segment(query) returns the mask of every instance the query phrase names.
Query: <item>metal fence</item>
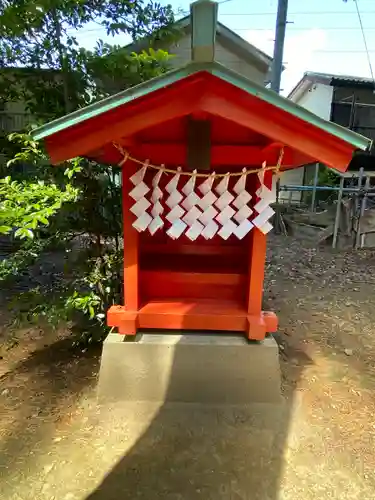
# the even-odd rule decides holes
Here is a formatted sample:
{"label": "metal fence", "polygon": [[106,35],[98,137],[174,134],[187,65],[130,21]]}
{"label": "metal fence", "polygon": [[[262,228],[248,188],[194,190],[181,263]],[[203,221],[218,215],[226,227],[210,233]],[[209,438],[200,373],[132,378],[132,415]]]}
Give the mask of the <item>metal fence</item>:
{"label": "metal fence", "polygon": [[[362,248],[364,245],[365,234],[361,232],[361,220],[364,215],[366,209],[374,208],[375,202],[375,188],[371,183],[371,178],[375,178],[375,172],[365,172],[363,168],[356,172],[350,172],[340,175],[340,181],[338,186],[318,186],[318,179],[319,165],[317,164],[314,178],[313,185],[277,185],[277,205],[281,201],[280,196],[280,192],[285,191],[291,195],[295,192],[309,192],[312,194],[308,210],[312,213],[316,210],[316,196],[318,192],[328,192],[332,193],[336,207],[336,214],[333,232],[332,248],[336,248],[338,236],[341,204],[344,196],[353,198],[353,211],[352,215],[353,229],[355,235],[354,248]],[[288,203],[291,204],[291,196]]]}

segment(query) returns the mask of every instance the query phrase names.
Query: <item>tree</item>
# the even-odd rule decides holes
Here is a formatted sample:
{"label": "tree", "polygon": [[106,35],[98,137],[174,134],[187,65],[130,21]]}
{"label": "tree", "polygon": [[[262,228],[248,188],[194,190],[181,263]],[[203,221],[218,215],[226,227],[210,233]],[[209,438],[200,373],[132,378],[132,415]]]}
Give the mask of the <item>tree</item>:
{"label": "tree", "polygon": [[[100,337],[105,331],[104,316],[109,305],[121,301],[122,287],[121,271],[122,255],[121,193],[117,168],[78,158],[58,167],[50,166],[45,152],[27,134],[11,135],[8,151],[13,150],[13,156],[0,182],[0,231],[20,239],[20,245],[14,254],[0,263],[0,280],[10,280],[37,259],[47,248],[62,247],[66,253],[67,272],[47,284],[35,286],[23,294],[13,306],[29,320],[42,316],[53,323],[74,319],[87,334],[84,338],[91,340],[93,331]],[[108,34],[129,33],[134,39],[146,35],[161,41],[177,35],[170,27],[173,20],[172,7],[144,1],[100,0],[5,0],[0,9],[0,58],[2,82],[1,90],[8,100],[24,100],[36,119],[43,121],[50,120],[107,95],[158,75],[167,70],[170,57],[167,52],[150,50],[137,54],[129,54],[123,48],[98,41],[94,50],[88,51],[78,45],[74,30],[95,23],[106,29]],[[22,304],[27,304],[27,310],[22,309]],[[77,237],[81,237],[78,248]]]}
{"label": "tree", "polygon": [[[106,30],[107,34],[112,35],[122,33],[131,35],[135,39],[145,36],[161,39],[170,36],[173,14],[171,7],[149,1],[137,0],[5,0],[0,8],[0,68],[25,68],[37,70],[36,77],[30,81],[29,76],[23,80],[21,86],[12,73],[2,71],[3,83],[1,90],[12,97],[21,95],[31,109],[40,113],[40,104],[41,96],[46,90],[51,96],[54,102],[48,102],[43,110],[48,115],[60,115],[85,105],[103,95],[103,88],[97,95],[97,82],[108,62],[121,61],[125,66],[124,72],[133,65],[146,64],[150,63],[144,54],[141,60],[135,55],[126,55],[121,47],[108,45],[99,40],[97,46],[92,52],[79,46],[76,35],[78,30],[84,30],[93,25]],[[156,58],[159,63],[164,63],[161,51]],[[150,56],[154,62],[156,54]]]}

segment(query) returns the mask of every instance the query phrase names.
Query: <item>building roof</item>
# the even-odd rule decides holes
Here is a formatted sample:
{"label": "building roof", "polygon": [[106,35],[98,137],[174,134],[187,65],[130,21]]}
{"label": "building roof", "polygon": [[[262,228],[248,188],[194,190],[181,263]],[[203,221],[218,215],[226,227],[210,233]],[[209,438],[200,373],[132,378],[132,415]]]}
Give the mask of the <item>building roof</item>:
{"label": "building roof", "polygon": [[354,87],[354,86],[375,89],[375,81],[371,78],[347,75],[333,74],[307,71],[289,94],[287,98],[294,100],[298,100],[299,96],[303,94],[312,84],[320,83],[331,86],[347,86]]}
{"label": "building roof", "polygon": [[[223,45],[243,59],[249,61],[262,69],[269,70],[272,64],[273,58],[247,41],[223,24],[217,21],[216,31],[216,35]],[[180,19],[174,24],[174,28],[181,31],[186,34],[191,32],[191,16],[189,15]],[[146,37],[125,47],[132,52],[138,52],[149,47],[150,39]]]}

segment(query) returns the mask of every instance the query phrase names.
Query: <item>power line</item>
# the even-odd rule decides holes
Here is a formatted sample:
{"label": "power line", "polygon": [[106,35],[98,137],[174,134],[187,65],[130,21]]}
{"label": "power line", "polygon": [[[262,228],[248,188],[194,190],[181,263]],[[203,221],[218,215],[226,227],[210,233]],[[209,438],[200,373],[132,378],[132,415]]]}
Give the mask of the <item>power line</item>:
{"label": "power line", "polygon": [[[325,31],[359,31],[362,29],[358,27],[304,27],[298,28],[300,27],[292,27],[288,26],[288,31],[304,31],[314,29],[319,29]],[[273,31],[272,28],[273,27],[265,28],[247,27],[249,28],[230,28],[234,31]],[[364,28],[368,31],[375,31],[375,28]]]}
{"label": "power line", "polygon": [[[320,16],[325,15],[351,15],[356,14],[356,11],[330,11],[326,12],[308,11],[302,12],[289,12],[288,16],[295,15],[318,15]],[[273,12],[263,12],[261,13],[220,13],[221,17],[225,16],[232,17],[236,16],[239,17],[249,16],[253,17],[258,16],[273,16],[276,14]],[[363,14],[375,14],[375,11],[364,11]]]}
{"label": "power line", "polygon": [[[374,50],[358,49],[349,50],[345,49],[318,49],[313,52],[322,53],[330,53],[335,54],[337,53],[342,54],[346,53],[350,54],[375,53],[375,48]],[[99,28],[95,28],[94,29],[80,30],[76,32],[79,34],[92,33],[104,31]],[[240,29],[236,29],[233,31],[255,31],[250,28],[241,28]],[[271,27],[270,29],[264,29],[264,31],[272,31]],[[309,28],[300,29],[304,31]],[[357,30],[361,30],[358,27]],[[375,32],[375,27],[374,30]],[[271,43],[271,38],[270,41]]]}
{"label": "power line", "polygon": [[368,52],[369,53],[375,53],[375,50],[365,51],[367,50],[359,50],[361,49],[355,50],[357,49],[352,50],[348,50],[342,49],[344,50],[336,49],[316,49],[318,50],[314,50],[314,52],[319,53],[331,53],[354,54],[359,54]]}
{"label": "power line", "polygon": [[354,0],[355,5],[361,30],[366,51],[371,76],[373,81],[375,82],[373,70],[370,55],[364,30],[361,16],[358,5],[357,0]]}
{"label": "power line", "polygon": [[[361,27],[316,27],[298,27],[288,26],[288,31],[303,31],[315,29],[319,29],[325,31],[361,31]],[[267,31],[274,31],[272,27],[266,28],[267,27],[259,28],[250,26],[245,28],[235,28],[231,27],[230,29],[236,32],[241,31],[243,32],[248,31],[260,31],[258,32]],[[67,30],[70,32],[76,32],[81,34],[87,33],[102,32],[106,31],[104,27],[102,28],[92,28],[82,29],[68,28]],[[375,31],[375,27],[373,28],[363,28],[367,31]]]}

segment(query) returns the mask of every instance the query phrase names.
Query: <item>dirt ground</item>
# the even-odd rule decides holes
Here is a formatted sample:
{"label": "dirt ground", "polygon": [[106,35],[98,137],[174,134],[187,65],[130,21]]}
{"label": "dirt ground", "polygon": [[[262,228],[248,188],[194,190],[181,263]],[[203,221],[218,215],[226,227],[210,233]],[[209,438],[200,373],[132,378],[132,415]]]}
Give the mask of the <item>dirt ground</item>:
{"label": "dirt ground", "polygon": [[76,500],[145,499],[264,500],[375,499],[375,409],[374,400],[375,378],[375,342],[372,329],[375,322],[375,252],[332,252],[329,248],[317,249],[293,238],[272,235],[270,239],[265,292],[265,307],[278,313],[281,325],[276,339],[279,343],[285,401],[283,406],[255,405],[251,407],[209,408],[179,405],[170,406],[132,405],[101,408],[95,403],[95,389],[101,349],[96,348],[84,352],[73,350],[66,331],[52,332],[36,329],[11,332],[4,326],[1,333],[0,387],[0,499]]}

